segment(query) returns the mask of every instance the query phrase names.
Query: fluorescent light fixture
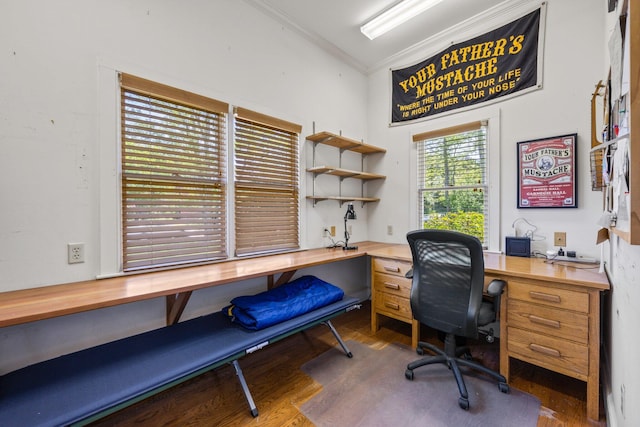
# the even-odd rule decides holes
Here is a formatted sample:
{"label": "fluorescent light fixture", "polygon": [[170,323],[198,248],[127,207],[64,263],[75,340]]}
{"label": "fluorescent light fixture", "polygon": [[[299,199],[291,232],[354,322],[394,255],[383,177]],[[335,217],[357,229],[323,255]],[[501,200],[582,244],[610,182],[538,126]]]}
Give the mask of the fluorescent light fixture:
{"label": "fluorescent light fixture", "polygon": [[361,26],[360,31],[371,40],[381,35],[421,13],[441,2],[443,0],[403,0]]}

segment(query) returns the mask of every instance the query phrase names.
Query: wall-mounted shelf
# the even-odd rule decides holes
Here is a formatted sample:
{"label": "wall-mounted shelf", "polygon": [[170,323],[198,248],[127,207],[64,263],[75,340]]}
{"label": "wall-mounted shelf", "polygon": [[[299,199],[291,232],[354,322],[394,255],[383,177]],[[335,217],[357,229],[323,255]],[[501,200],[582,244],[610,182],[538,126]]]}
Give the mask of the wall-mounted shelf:
{"label": "wall-mounted shelf", "polygon": [[306,139],[315,143],[319,143],[335,147],[343,150],[347,150],[362,154],[384,153],[387,151],[381,148],[366,144],[360,141],[348,138],[325,131],[326,132],[320,132],[306,137]]}
{"label": "wall-mounted shelf", "polygon": [[[328,132],[319,132],[306,137],[307,140],[313,143],[313,165],[306,171],[313,174],[313,189],[312,194],[306,198],[313,201],[314,207],[317,202],[325,200],[335,200],[341,203],[353,201],[359,201],[363,204],[369,202],[378,202],[379,198],[367,197],[364,196],[364,183],[372,180],[385,179],[385,175],[377,174],[364,171],[364,159],[368,154],[385,153],[385,149],[370,145],[365,143]],[[320,165],[316,165],[316,146],[321,144],[337,148],[340,150],[338,166]],[[323,196],[316,194],[316,178],[320,175],[331,175],[339,178],[338,195]],[[361,170],[354,170],[342,168],[342,154],[346,151],[361,154]],[[357,179],[362,181],[360,196],[346,196],[342,195],[342,181],[347,178]]]}
{"label": "wall-mounted shelf", "polygon": [[329,166],[315,166],[317,167],[308,168],[307,171],[316,174],[327,174],[337,176],[344,178],[352,178],[364,180],[385,179],[386,176],[378,174],[371,173],[337,168]]}
{"label": "wall-mounted shelf", "polygon": [[335,200],[340,202],[341,204],[346,202],[357,201],[364,203],[371,202],[377,202],[381,199],[377,198],[363,197],[352,197],[330,196],[307,196],[306,198],[315,202],[327,200]]}

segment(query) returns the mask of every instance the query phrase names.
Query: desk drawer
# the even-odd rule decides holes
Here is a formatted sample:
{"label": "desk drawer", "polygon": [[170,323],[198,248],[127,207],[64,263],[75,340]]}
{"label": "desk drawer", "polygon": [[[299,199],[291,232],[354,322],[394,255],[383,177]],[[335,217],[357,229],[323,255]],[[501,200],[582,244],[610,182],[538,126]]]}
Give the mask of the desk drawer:
{"label": "desk drawer", "polygon": [[508,325],[523,329],[542,333],[546,335],[563,338],[581,343],[586,345],[588,342],[588,315],[544,306],[513,299],[510,299],[508,305],[507,321]]}
{"label": "desk drawer", "polygon": [[377,291],[384,292],[404,297],[409,299],[411,286],[411,279],[409,279],[402,277],[386,274],[376,272],[374,275],[374,289]]}
{"label": "desk drawer", "polygon": [[520,282],[516,280],[509,280],[507,286],[509,299],[516,299],[543,305],[587,313],[589,312],[589,294],[585,292],[576,291],[549,286],[544,286]]}
{"label": "desk drawer", "polygon": [[375,293],[375,305],[376,311],[381,312],[384,314],[393,314],[393,317],[397,317],[406,320],[411,321],[413,318],[409,300],[405,298],[383,292],[377,291]]}
{"label": "desk drawer", "polygon": [[561,338],[557,338],[528,331],[512,327],[508,327],[508,351],[523,357],[521,359],[527,361],[554,371],[560,372],[582,380],[586,380],[588,375],[588,358],[589,352],[587,346],[575,343]]}
{"label": "desk drawer", "polygon": [[380,258],[373,258],[373,267],[374,271],[380,272],[396,276],[400,276],[404,277],[407,272],[411,269],[412,265],[411,263],[395,260]]}

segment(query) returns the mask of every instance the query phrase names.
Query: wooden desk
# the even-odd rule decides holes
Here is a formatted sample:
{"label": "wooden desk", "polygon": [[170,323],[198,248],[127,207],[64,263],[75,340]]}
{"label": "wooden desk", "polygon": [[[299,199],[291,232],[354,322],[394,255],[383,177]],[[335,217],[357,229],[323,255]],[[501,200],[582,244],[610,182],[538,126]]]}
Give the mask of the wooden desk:
{"label": "wooden desk", "polygon": [[[510,359],[515,358],[587,382],[587,417],[599,420],[600,321],[600,293],[611,288],[605,274],[597,273],[597,269],[585,269],[585,264],[550,263],[543,259],[512,257],[496,254],[485,254],[485,284],[494,279],[506,280],[507,284],[502,300],[500,318],[500,372],[509,380]],[[408,245],[388,245],[368,252],[373,259],[372,264],[390,265],[392,270],[395,263],[411,263],[412,258]],[[372,330],[378,330],[378,315],[389,315],[389,306],[385,307],[379,293],[372,293]],[[417,343],[419,336],[419,326],[409,317],[413,332],[412,342]],[[372,266],[372,286],[374,286],[375,268]],[[403,316],[391,315],[403,321]]]}
{"label": "wooden desk", "polygon": [[103,279],[71,283],[0,293],[0,327],[13,325],[138,301],[160,297],[165,297],[167,302],[167,324],[172,324],[177,322],[194,290],[260,277],[268,277],[268,287],[276,286],[289,280],[298,269],[366,256],[368,250],[384,246],[385,244],[370,242],[358,243],[358,250],[345,251],[339,248],[333,249],[321,248],[255,258],[235,260],[201,266]]}

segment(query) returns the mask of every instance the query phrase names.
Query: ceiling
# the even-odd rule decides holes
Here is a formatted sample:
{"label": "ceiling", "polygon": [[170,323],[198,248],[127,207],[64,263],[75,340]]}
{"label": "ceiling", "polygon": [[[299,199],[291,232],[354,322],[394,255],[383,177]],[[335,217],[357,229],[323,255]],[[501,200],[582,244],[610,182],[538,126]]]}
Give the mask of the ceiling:
{"label": "ceiling", "polygon": [[358,30],[364,22],[399,1],[396,0],[246,0],[252,5],[291,28],[325,49],[347,61],[360,70],[366,73],[385,65],[393,56],[447,29],[463,22],[505,1],[506,0],[445,0],[429,10],[411,19],[399,27],[373,40],[367,38]]}

